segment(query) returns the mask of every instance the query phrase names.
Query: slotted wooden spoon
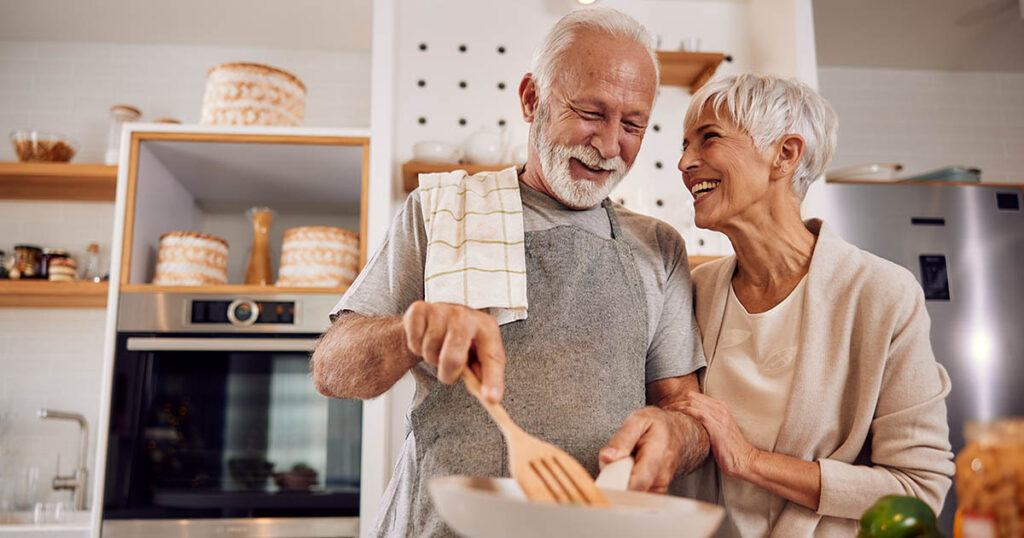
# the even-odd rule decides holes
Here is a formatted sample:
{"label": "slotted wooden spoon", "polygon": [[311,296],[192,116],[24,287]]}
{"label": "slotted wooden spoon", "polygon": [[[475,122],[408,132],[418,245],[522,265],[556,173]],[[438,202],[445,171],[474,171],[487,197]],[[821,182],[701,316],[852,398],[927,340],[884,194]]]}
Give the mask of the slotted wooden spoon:
{"label": "slotted wooden spoon", "polygon": [[597,506],[609,506],[608,502],[589,474],[578,461],[561,449],[530,435],[516,425],[501,405],[490,403],[482,397],[480,381],[468,366],[463,370],[462,377],[469,392],[478,400],[501,430],[507,443],[510,473],[529,500],[563,503],[573,503]]}

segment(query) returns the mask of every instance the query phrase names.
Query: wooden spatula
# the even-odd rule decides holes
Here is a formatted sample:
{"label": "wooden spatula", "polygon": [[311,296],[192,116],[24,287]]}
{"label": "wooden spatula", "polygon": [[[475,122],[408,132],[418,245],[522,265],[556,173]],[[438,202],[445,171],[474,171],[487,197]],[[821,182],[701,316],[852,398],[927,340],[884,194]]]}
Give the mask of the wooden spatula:
{"label": "wooden spatula", "polygon": [[609,506],[608,502],[586,470],[571,456],[557,447],[532,436],[516,425],[501,405],[490,403],[482,397],[480,381],[468,367],[463,370],[462,378],[471,394],[475,396],[501,430],[507,443],[511,474],[529,500],[565,503],[574,503],[598,506]]}

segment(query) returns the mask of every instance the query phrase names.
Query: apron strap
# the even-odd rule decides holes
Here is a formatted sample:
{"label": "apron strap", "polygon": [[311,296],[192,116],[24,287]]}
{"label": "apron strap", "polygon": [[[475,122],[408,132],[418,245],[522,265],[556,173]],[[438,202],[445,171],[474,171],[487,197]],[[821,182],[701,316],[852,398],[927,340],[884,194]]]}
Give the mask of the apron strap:
{"label": "apron strap", "polygon": [[605,198],[601,204],[608,216],[611,227],[611,231],[612,239],[621,239],[621,229],[611,201],[609,198]]}

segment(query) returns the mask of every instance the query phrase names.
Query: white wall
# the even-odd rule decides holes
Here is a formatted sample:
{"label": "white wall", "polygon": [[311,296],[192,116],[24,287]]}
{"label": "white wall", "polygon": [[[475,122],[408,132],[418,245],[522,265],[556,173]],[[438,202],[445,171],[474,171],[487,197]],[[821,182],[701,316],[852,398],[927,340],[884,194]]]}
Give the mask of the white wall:
{"label": "white wall", "polygon": [[[76,138],[83,145],[74,162],[102,162],[107,144],[108,110],[112,104],[125,103],[140,107],[146,119],[171,116],[188,123],[199,120],[206,70],[226,61],[254,61],[283,67],[303,79],[309,91],[305,122],[307,126],[369,127],[370,85],[370,54],[362,53],[323,52],[233,47],[0,41],[0,132],[29,128],[59,131]],[[32,465],[41,467],[40,496],[45,499],[51,495],[50,484],[60,453],[62,471],[68,474],[77,457],[75,424],[40,420],[34,413],[42,406],[84,413],[90,424],[90,472],[94,459],[99,412],[105,312],[101,309],[0,309],[0,417],[10,417],[10,427],[0,439],[0,470]],[[113,203],[47,202],[0,200],[0,249],[10,253],[14,244],[25,243],[68,249],[80,263],[89,242],[99,242],[105,263],[109,258],[114,214]],[[0,143],[0,160],[15,159],[10,143]],[[58,496],[67,499],[70,494],[62,491]]]}
{"label": "white wall", "polygon": [[839,138],[837,152],[830,168],[873,162],[898,162],[904,165],[903,175],[911,175],[951,165],[965,165],[981,168],[983,182],[1024,182],[1024,73],[931,71],[829,67],[820,67],[819,72],[820,91],[833,105],[839,116]]}
{"label": "white wall", "polygon": [[[294,73],[308,86],[305,126],[369,127],[370,54],[362,52],[330,52],[237,47],[135,44],[0,41],[0,130],[4,133],[17,129],[51,130],[71,136],[82,145],[74,162],[102,162],[106,147],[110,105],[129,104],[142,110],[144,122],[168,116],[186,123],[197,123],[200,115],[206,74],[211,67],[225,62],[246,61],[269,64]],[[0,160],[15,160],[11,145],[5,142],[0,145]]]}
{"label": "white wall", "polygon": [[[72,422],[39,419],[36,414],[39,408],[45,407],[81,413],[86,416],[90,427],[90,469],[95,449],[95,436],[99,406],[105,314],[102,309],[0,309],[0,421],[7,422],[6,428],[0,430],[0,475],[28,466],[40,467],[39,489],[42,500],[50,497],[50,486],[59,454],[62,474],[70,474],[78,458],[77,425]],[[113,220],[113,203],[81,202],[77,203],[0,201],[0,249],[10,252],[15,242],[65,247],[80,260],[90,242],[103,244],[101,255],[108,256]],[[61,492],[56,498],[70,500],[70,492]]]}

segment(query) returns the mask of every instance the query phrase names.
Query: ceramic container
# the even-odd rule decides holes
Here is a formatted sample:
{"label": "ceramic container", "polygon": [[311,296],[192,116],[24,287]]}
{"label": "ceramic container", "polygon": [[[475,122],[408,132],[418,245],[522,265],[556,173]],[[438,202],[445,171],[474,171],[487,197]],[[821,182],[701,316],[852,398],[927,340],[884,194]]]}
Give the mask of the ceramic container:
{"label": "ceramic container", "polygon": [[257,125],[300,126],[304,119],[306,88],[298,78],[287,72],[271,66],[249,63],[229,63],[214,67],[208,72],[200,123],[207,125]]}
{"label": "ceramic container", "polygon": [[469,164],[489,166],[502,164],[505,160],[506,146],[506,134],[489,127],[482,127],[467,139],[464,145],[465,158]]}
{"label": "ceramic container", "polygon": [[445,142],[435,141],[421,141],[413,145],[413,156],[415,160],[425,162],[457,163],[462,158],[463,154],[462,150],[456,146]]}
{"label": "ceramic container", "polygon": [[359,269],[360,249],[359,234],[354,232],[338,228],[318,226],[290,228],[284,234],[277,286],[331,287],[348,286],[354,281]]}
{"label": "ceramic container", "polygon": [[153,284],[170,285],[206,285],[227,283],[227,268],[228,242],[220,238],[206,234],[184,231],[174,231],[161,235],[154,279]]}

